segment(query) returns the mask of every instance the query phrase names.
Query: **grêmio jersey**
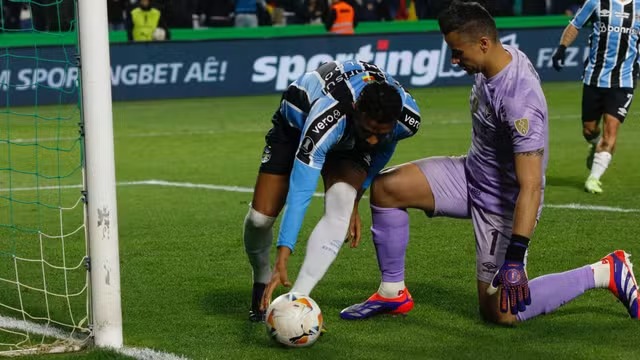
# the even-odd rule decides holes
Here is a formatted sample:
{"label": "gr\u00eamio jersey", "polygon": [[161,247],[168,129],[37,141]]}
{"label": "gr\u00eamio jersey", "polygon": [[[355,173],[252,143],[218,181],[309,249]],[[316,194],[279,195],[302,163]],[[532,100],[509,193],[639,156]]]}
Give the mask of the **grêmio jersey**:
{"label": "gr\u00eamio jersey", "polygon": [[412,136],[418,131],[421,120],[418,107],[412,96],[394,79],[375,65],[355,60],[341,62],[335,61],[323,64],[316,70],[306,73],[288,86],[282,97],[279,110],[283,119],[290,126],[301,131],[299,144],[294,161],[286,204],[279,232],[277,246],[288,246],[293,251],[306,211],[317,185],[318,180],[328,152],[332,150],[350,151],[355,148],[355,137],[347,120],[360,93],[367,83],[375,81],[389,83],[397,89],[403,102],[401,118],[397,122],[393,132],[380,143],[372,154],[368,175],[363,186],[366,190],[373,178],[387,163],[391,157],[399,140]]}
{"label": "gr\u00eamio jersey", "polygon": [[640,0],[587,0],[571,21],[572,25],[579,29],[583,27],[589,21],[593,23],[593,29],[589,37],[590,50],[583,76],[583,84],[604,88],[634,88],[638,70],[638,52],[640,29]]}

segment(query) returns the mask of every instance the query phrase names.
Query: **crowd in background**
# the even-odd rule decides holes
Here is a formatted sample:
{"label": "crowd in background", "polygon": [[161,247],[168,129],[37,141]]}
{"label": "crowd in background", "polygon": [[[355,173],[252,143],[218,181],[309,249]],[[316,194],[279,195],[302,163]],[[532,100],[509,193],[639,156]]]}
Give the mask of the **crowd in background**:
{"label": "crowd in background", "polygon": [[[234,26],[239,4],[255,3],[258,26],[272,25],[322,23],[331,6],[331,0],[152,0],[151,5],[161,11],[169,28],[192,28]],[[41,31],[54,31],[68,29],[74,12],[73,0],[40,0],[31,3],[3,1],[2,18],[2,29],[33,29]],[[343,0],[354,7],[358,21],[378,21],[434,19],[441,10],[448,6],[451,0]],[[572,15],[584,0],[478,0],[495,16],[562,14]],[[138,0],[107,0],[109,21],[113,30],[123,30],[132,10],[138,6]]]}

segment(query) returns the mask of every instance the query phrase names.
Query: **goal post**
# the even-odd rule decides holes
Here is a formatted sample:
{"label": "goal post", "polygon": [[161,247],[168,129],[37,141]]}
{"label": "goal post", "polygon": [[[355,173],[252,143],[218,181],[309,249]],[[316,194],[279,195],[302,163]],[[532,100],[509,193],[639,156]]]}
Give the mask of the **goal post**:
{"label": "goal post", "polygon": [[87,196],[86,212],[87,220],[86,226],[89,242],[92,321],[94,337],[95,346],[120,348],[123,343],[121,301],[118,225],[117,212],[111,88],[111,79],[107,11],[107,0],[78,0],[78,25],[80,53],[82,108],[85,144],[85,172]]}
{"label": "goal post", "polygon": [[[111,91],[111,76],[108,33],[107,0],[0,0],[0,357],[77,351],[90,346],[119,349],[123,346],[119,246]],[[27,20],[17,24],[16,13]],[[18,44],[10,41],[20,38]]]}

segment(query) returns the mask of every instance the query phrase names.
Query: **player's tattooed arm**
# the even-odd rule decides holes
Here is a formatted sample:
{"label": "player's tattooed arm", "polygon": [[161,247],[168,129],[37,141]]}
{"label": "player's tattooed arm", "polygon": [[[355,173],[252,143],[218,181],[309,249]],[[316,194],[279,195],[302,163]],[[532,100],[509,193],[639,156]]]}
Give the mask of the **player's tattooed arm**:
{"label": "player's tattooed arm", "polygon": [[522,152],[516,153],[516,155],[527,156],[543,156],[544,154],[544,148],[542,148],[535,150],[526,152]]}

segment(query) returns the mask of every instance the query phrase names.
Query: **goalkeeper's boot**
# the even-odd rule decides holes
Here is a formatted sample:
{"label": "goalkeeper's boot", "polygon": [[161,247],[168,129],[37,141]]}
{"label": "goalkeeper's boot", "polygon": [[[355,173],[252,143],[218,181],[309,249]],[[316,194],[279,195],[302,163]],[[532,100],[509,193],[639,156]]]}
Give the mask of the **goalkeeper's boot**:
{"label": "goalkeeper's boot", "polygon": [[596,144],[590,144],[589,149],[588,155],[586,159],[586,166],[588,170],[591,170],[593,164],[596,148]]}
{"label": "goalkeeper's boot", "polygon": [[603,191],[601,182],[597,179],[595,177],[589,176],[586,181],[584,187],[585,191],[589,193],[596,194],[601,194]]}
{"label": "goalkeeper's boot", "polygon": [[252,295],[251,308],[249,314],[249,320],[253,322],[265,322],[265,312],[260,310],[260,304],[263,294],[265,290],[266,284],[260,283],[253,283]]}
{"label": "goalkeeper's boot", "polygon": [[362,303],[352,305],[344,309],[340,313],[340,318],[347,320],[352,320],[365,319],[380,314],[384,314],[403,315],[411,311],[414,305],[414,302],[407,288],[400,291],[398,296],[394,298],[387,298],[383,297],[376,292],[365,301]]}
{"label": "goalkeeper's boot", "polygon": [[638,286],[633,271],[633,266],[629,259],[631,255],[621,250],[617,250],[602,259],[603,264],[609,263],[610,272],[609,289],[625,306],[633,319],[640,319],[639,310],[639,293]]}

